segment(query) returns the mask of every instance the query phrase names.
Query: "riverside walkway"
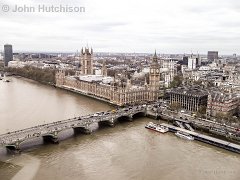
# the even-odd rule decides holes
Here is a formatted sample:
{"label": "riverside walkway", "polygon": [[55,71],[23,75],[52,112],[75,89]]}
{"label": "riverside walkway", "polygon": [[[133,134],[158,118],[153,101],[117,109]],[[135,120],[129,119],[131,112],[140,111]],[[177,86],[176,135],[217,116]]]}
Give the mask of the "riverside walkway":
{"label": "riverside walkway", "polygon": [[163,123],[160,125],[163,126],[167,128],[172,132],[174,133],[178,131],[182,131],[193,136],[195,140],[209,144],[225,149],[230,151],[235,152],[240,154],[240,145],[236,144],[226,141],[216,138],[206,135],[196,132],[191,131],[178,127],[169,124]]}

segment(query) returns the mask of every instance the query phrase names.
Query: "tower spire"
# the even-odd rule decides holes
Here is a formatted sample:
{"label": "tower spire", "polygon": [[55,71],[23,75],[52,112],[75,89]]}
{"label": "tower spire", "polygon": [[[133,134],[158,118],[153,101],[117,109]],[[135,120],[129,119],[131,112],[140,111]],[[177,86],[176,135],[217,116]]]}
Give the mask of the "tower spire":
{"label": "tower spire", "polygon": [[157,61],[157,57],[156,48],[155,51],[153,58],[153,62],[155,63],[159,62]]}

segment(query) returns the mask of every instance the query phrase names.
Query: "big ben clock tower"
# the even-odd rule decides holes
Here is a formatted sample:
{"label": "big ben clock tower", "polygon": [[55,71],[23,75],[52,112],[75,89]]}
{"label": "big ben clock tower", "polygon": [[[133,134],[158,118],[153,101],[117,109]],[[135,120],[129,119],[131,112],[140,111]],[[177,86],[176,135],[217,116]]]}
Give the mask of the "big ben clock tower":
{"label": "big ben clock tower", "polygon": [[158,64],[158,60],[156,52],[156,50],[152,60],[150,67],[149,82],[149,86],[152,91],[159,91],[160,87],[160,65]]}

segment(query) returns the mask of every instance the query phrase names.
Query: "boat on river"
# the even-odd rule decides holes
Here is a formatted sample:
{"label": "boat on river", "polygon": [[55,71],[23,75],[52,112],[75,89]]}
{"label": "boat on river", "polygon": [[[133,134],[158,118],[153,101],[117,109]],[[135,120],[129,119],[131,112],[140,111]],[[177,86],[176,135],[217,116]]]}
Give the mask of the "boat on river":
{"label": "boat on river", "polygon": [[189,140],[194,140],[194,137],[187,133],[182,131],[178,131],[174,134],[177,136],[184,139]]}
{"label": "boat on river", "polygon": [[166,127],[156,124],[152,122],[149,122],[145,127],[145,128],[155,131],[162,133],[165,133],[169,131],[170,130]]}

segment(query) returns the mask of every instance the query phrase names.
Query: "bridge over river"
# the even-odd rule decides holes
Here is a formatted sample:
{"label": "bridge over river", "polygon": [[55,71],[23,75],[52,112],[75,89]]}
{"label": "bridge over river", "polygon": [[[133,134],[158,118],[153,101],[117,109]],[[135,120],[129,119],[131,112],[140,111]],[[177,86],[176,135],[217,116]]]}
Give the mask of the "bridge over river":
{"label": "bridge over river", "polygon": [[94,123],[105,124],[110,126],[114,126],[116,122],[120,119],[124,119],[130,121],[131,121],[137,116],[146,116],[147,112],[147,107],[143,105],[139,106],[133,106],[114,110],[105,112],[101,112],[90,115],[77,117],[70,119],[55,122],[46,124],[40,125],[33,127],[4,134],[0,135],[0,145],[10,150],[14,150],[19,151],[20,149],[20,144],[27,141],[38,137],[42,137],[44,141],[49,141],[53,143],[58,143],[58,133],[65,130],[73,128],[74,132],[91,133],[90,125]]}

